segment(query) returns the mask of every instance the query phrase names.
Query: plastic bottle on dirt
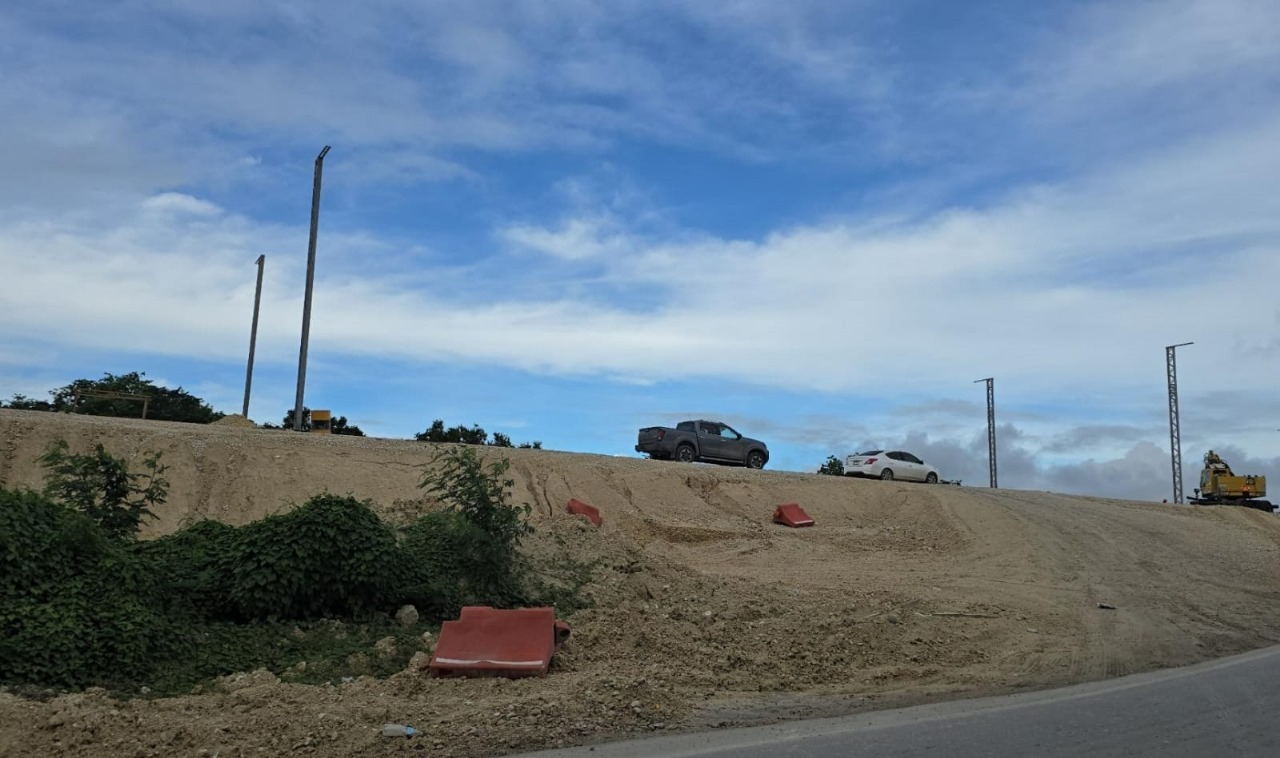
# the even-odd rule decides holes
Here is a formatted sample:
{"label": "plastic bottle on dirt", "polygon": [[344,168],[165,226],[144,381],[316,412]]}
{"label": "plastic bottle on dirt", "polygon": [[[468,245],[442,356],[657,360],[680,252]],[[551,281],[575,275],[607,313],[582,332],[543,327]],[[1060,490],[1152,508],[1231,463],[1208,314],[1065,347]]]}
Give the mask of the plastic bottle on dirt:
{"label": "plastic bottle on dirt", "polygon": [[382,736],[387,737],[407,737],[411,738],[415,735],[416,731],[413,727],[395,724],[385,724],[382,729]]}

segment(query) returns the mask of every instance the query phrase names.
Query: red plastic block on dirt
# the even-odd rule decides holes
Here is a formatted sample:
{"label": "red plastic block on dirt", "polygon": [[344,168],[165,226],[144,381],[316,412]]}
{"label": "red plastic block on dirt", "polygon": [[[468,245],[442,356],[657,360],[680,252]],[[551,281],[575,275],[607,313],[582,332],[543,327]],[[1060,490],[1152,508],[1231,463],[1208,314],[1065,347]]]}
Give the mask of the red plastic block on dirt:
{"label": "red plastic block on dirt", "polygon": [[776,508],[773,519],[774,522],[791,527],[798,527],[813,526],[816,522],[802,509],[800,505],[792,503],[780,505]]}
{"label": "red plastic block on dirt", "polygon": [[557,646],[568,638],[570,631],[567,624],[556,620],[554,608],[536,608],[500,610],[484,606],[468,606],[463,608],[458,620],[443,623],[435,651],[429,664],[430,675],[438,677],[461,676],[500,676],[509,678],[545,676]]}
{"label": "red plastic block on dirt", "polygon": [[576,499],[571,499],[567,505],[567,511],[572,514],[585,516],[597,527],[601,526],[602,519],[597,508]]}

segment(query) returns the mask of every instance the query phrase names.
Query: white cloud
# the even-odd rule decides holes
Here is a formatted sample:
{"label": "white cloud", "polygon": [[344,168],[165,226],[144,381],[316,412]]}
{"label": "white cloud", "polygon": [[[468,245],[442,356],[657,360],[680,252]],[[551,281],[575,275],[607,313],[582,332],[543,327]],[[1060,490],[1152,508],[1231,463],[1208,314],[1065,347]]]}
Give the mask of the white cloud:
{"label": "white cloud", "polygon": [[152,211],[164,213],[185,214],[200,216],[216,216],[222,211],[217,205],[185,194],[173,192],[168,192],[146,198],[141,204],[141,208],[145,211]]}
{"label": "white cloud", "polygon": [[516,245],[569,261],[581,261],[611,254],[626,254],[631,246],[631,239],[616,230],[610,230],[608,221],[595,218],[574,218],[564,222],[560,228],[554,230],[532,225],[515,225],[504,228],[500,233],[501,238]]}
{"label": "white cloud", "polygon": [[[431,288],[429,270],[420,271],[422,285],[377,273],[320,274],[313,339],[333,350],[431,360],[443,355],[553,373],[623,375],[646,379],[724,376],[793,389],[935,388],[994,373],[1006,392],[1030,394],[1067,386],[1126,387],[1158,378],[1163,344],[1197,338],[1195,379],[1245,390],[1263,386],[1279,367],[1280,356],[1260,355],[1246,374],[1234,370],[1232,343],[1210,339],[1216,334],[1247,336],[1277,315],[1272,297],[1234,298],[1246,271],[1250,282],[1280,282],[1280,260],[1273,243],[1279,224],[1268,185],[1280,166],[1273,152],[1257,152],[1280,127],[1222,135],[1193,153],[1177,149],[985,209],[956,209],[918,223],[885,224],[859,220],[783,230],[756,241],[627,237],[594,218],[570,219],[558,228],[506,227],[505,238],[571,263],[595,259],[619,299],[588,301],[545,294],[504,295],[504,282],[520,283],[520,268],[510,266],[480,300]],[[97,323],[126,343],[185,354],[238,354],[251,286],[250,263],[260,252],[305,248],[303,230],[259,225],[189,197],[171,194],[148,199],[134,215],[90,226],[21,224],[0,234],[0,260],[25,286],[0,294],[6,311],[19,314],[7,328],[50,330],[58,341],[82,343],[84,323]],[[264,338],[285,339],[298,308],[296,263],[273,264],[264,309]],[[331,268],[353,246],[388,243],[334,234],[321,240]],[[657,305],[632,309],[627,292],[639,286],[661,293]],[[183,209],[183,215],[149,213],[157,207]]]}
{"label": "white cloud", "polygon": [[1201,82],[1227,76],[1250,75],[1280,58],[1274,39],[1280,19],[1280,8],[1267,0],[1143,0],[1139,2],[1097,5],[1087,10],[1067,28],[1068,37],[1059,40],[1067,49],[1054,76],[1063,91],[1078,95],[1085,92],[1115,94],[1172,85],[1185,87],[1189,81]]}

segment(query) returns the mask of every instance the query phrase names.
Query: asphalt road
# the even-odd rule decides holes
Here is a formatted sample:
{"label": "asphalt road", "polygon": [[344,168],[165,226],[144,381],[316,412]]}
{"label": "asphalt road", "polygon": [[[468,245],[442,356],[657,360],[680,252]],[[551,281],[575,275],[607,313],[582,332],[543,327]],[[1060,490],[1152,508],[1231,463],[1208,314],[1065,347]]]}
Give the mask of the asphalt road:
{"label": "asphalt road", "polygon": [[1133,756],[1267,756],[1280,756],[1280,646],[1201,664],[1046,691],[950,702],[829,719],[661,737],[527,754],[541,758],[728,758],[821,758],[917,756],[972,758],[979,756]]}

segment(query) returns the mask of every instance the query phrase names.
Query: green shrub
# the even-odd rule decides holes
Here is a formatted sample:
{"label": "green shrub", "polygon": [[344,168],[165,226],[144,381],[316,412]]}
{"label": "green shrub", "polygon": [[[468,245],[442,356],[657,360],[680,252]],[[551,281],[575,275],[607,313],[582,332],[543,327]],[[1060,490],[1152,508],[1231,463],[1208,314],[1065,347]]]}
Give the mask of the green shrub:
{"label": "green shrub", "polygon": [[[465,530],[451,526],[446,539],[463,543],[465,559],[458,569],[465,582],[462,594],[482,603],[509,604],[521,600],[518,549],[522,538],[534,531],[526,520],[532,508],[527,504],[516,506],[508,503],[514,481],[506,476],[510,464],[507,458],[496,459],[486,467],[472,448],[459,446],[443,450],[432,459],[419,485],[475,529]],[[427,522],[420,532],[424,551],[430,547],[426,530],[438,522]]]}
{"label": "green shrub", "polygon": [[[277,670],[301,660],[329,662],[307,676],[339,676],[350,655],[390,629],[405,638],[401,658],[409,656],[417,632],[398,627],[386,615],[404,602],[415,604],[425,620],[454,617],[463,604],[519,605],[550,602],[570,610],[578,606],[593,564],[552,559],[556,571],[540,571],[518,552],[522,538],[530,533],[528,505],[512,506],[506,459],[484,465],[472,448],[451,449],[435,457],[421,484],[448,507],[422,516],[398,534],[372,511],[368,502],[328,494],[312,497],[296,509],[236,528],[207,520],[150,542],[130,540],[150,505],[163,501],[166,485],[156,455],[148,458],[149,473],[138,477],[100,447],[91,455],[73,456],[59,443],[44,458],[52,471],[47,493],[0,491],[0,682],[45,686],[131,688],[143,683],[175,693],[204,678],[265,665]],[[316,625],[299,636],[291,623],[321,618],[341,619]],[[375,672],[403,664],[375,657]]]}
{"label": "green shrub", "polygon": [[427,513],[403,530],[400,546],[401,568],[398,592],[401,602],[413,604],[425,618],[441,619],[455,616],[463,605],[500,602],[498,598],[483,595],[483,590],[468,579],[474,573],[471,565],[486,539],[483,532],[456,512],[445,510]]}
{"label": "green shrub", "polygon": [[113,547],[100,528],[89,518],[59,505],[41,494],[0,488],[0,599],[24,597],[43,599],[62,582],[80,574],[89,566],[93,566]]}
{"label": "green shrub", "polygon": [[239,548],[237,529],[217,521],[203,520],[172,534],[153,540],[136,543],[133,548],[154,575],[163,578],[162,600],[171,612],[192,614],[203,619],[223,619],[233,617],[235,613],[229,594],[225,567]]}
{"label": "green shrub", "polygon": [[167,467],[159,463],[160,453],[148,453],[144,459],[145,474],[130,473],[126,462],[106,452],[102,444],[96,445],[92,454],[70,454],[66,440],[55,440],[38,460],[47,469],[45,493],[50,497],[89,516],[109,535],[118,539],[135,539],[143,518],[155,516],[150,508],[165,503],[169,482],[162,476]]}
{"label": "green shrub", "polygon": [[379,519],[366,502],[327,494],[313,497],[296,509],[237,528],[215,570],[219,581],[224,583],[232,617],[245,620],[294,619],[357,615],[383,610],[391,603],[399,566],[394,530]]}
{"label": "green shrub", "polygon": [[153,574],[124,546],[112,540],[85,515],[76,513],[40,494],[0,489],[0,654],[0,680],[69,686],[136,681],[147,675],[155,661],[183,644],[182,623],[167,619],[158,601],[158,584]]}
{"label": "green shrub", "polygon": [[819,468],[817,472],[818,474],[838,476],[843,476],[845,473],[844,463],[834,455],[830,455],[824,463]]}

